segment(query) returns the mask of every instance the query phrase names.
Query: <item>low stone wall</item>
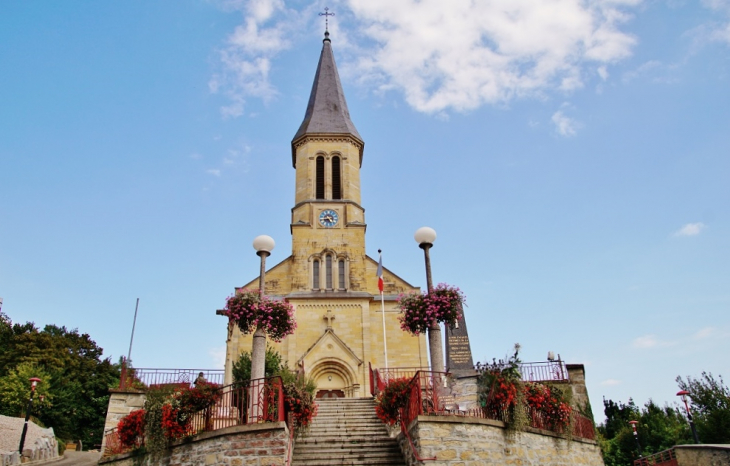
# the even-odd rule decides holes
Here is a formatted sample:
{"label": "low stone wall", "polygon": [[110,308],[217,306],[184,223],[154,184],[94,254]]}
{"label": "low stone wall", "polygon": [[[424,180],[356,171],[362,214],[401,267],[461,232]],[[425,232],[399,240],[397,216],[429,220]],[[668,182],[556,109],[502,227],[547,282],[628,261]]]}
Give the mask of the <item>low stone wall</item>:
{"label": "low stone wall", "polygon": [[440,396],[445,404],[457,404],[460,410],[472,410],[478,408],[477,397],[477,392],[478,388],[477,383],[478,375],[475,373],[467,375],[455,375],[449,378],[447,385],[443,391],[440,391]]}
{"label": "low stone wall", "polygon": [[[146,398],[145,393],[137,391],[131,391],[112,389],[108,405],[104,429],[104,433],[116,427],[121,419],[130,413],[131,411],[143,408]],[[104,435],[101,450],[103,451],[106,445],[106,439]]]}
{"label": "low stone wall", "polygon": [[[436,458],[425,462],[430,466],[475,466],[517,464],[525,466],[552,466],[575,465],[600,466],[604,465],[600,449],[595,441],[580,439],[568,440],[552,432],[530,428],[520,432],[507,431],[503,422],[491,420],[456,416],[419,416],[417,420],[411,424],[409,434],[421,458]],[[408,439],[401,433],[398,438],[409,466],[417,464],[413,455]]]}
{"label": "low stone wall", "polygon": [[167,466],[209,466],[213,465],[232,466],[261,466],[284,465],[289,451],[289,430],[284,422],[277,423],[257,424],[230,427],[211,432],[202,433],[188,440],[175,442],[158,460],[153,462],[148,455],[141,458],[132,454],[121,454],[100,460],[99,465],[112,466],[150,466],[154,465]]}
{"label": "low stone wall", "polygon": [[10,452],[6,453],[0,452],[0,466],[12,466],[21,464],[20,456],[19,452],[15,451],[16,452]]}
{"label": "low stone wall", "polygon": [[25,422],[24,418],[3,416],[0,415],[0,466],[6,466],[17,465],[30,461],[36,462],[50,460],[58,457],[58,447],[53,428],[42,428],[31,421],[28,423],[22,457],[17,450],[19,442]]}
{"label": "low stone wall", "polygon": [[674,447],[678,465],[683,466],[725,466],[730,465],[730,445],[701,445],[681,445]]}

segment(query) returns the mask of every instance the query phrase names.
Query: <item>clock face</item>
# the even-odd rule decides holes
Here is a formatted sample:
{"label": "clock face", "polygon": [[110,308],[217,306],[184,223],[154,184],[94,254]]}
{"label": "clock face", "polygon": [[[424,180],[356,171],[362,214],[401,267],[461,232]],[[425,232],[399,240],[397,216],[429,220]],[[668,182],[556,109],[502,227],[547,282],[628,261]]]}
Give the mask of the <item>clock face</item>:
{"label": "clock face", "polygon": [[327,227],[334,227],[338,222],[338,214],[334,210],[328,209],[322,211],[319,216],[319,221],[322,226]]}

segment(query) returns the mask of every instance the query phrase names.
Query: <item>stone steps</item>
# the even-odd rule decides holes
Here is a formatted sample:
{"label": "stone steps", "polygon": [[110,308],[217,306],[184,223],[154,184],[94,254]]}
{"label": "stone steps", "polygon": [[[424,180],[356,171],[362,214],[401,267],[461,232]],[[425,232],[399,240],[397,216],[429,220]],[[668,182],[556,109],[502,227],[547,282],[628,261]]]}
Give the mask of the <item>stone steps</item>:
{"label": "stone steps", "polygon": [[384,425],[376,416],[374,400],[368,398],[361,399],[328,399],[318,400],[319,407],[317,417],[315,417],[305,437],[298,439],[293,452],[292,466],[378,465],[387,466],[404,466],[405,463],[396,439],[390,438]]}

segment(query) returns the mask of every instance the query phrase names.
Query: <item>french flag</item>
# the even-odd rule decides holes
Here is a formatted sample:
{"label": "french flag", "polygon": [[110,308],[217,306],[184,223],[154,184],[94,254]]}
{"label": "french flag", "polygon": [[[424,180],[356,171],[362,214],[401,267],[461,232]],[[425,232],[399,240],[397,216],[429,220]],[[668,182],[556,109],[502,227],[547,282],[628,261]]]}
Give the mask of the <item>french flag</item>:
{"label": "french flag", "polygon": [[384,289],[383,272],[382,259],[382,255],[379,250],[380,255],[377,272],[378,282],[378,288],[381,294],[382,294]]}

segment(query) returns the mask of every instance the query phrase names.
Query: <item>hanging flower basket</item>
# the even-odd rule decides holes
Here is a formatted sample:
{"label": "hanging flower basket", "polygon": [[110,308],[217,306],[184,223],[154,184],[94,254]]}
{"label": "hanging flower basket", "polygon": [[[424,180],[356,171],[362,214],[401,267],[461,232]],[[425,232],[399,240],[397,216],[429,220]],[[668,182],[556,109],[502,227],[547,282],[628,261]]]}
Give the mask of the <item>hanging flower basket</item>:
{"label": "hanging flower basket", "polygon": [[293,306],[289,302],[273,300],[265,296],[262,298],[257,290],[250,290],[244,289],[236,292],[236,294],[228,298],[224,314],[228,316],[230,322],[234,322],[244,334],[252,333],[261,325],[269,337],[277,342],[294,332],[296,325]]}
{"label": "hanging flower basket", "polygon": [[425,333],[433,321],[442,322],[450,326],[454,326],[462,314],[462,310],[465,303],[465,298],[462,292],[456,287],[441,283],[434,288],[430,294],[417,292],[401,295],[398,300],[398,306],[402,312],[400,317],[401,329],[415,335]]}

